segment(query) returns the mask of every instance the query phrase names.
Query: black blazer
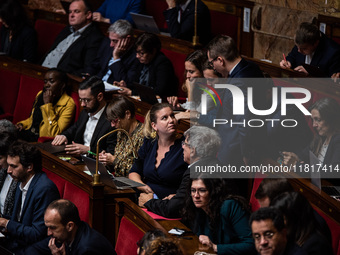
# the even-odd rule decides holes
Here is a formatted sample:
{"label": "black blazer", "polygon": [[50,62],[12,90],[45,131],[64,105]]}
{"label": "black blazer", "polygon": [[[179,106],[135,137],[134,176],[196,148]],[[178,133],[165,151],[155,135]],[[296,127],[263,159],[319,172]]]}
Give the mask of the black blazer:
{"label": "black blazer", "polygon": [[[101,234],[95,230],[90,227],[87,223],[81,221],[79,224],[71,249],[69,247],[67,244],[65,246],[66,254],[71,255],[91,254],[92,255],[115,255],[116,253],[114,249],[108,240]],[[19,255],[23,254],[28,255],[32,255],[41,254],[39,255],[48,254],[52,254],[48,246],[49,240],[50,242],[51,236],[43,240],[36,243],[31,246],[26,250],[21,253],[15,253]]]}
{"label": "black blazer", "polygon": [[[195,2],[196,1],[192,0],[187,7],[182,13],[181,18],[181,23],[178,23],[178,15],[180,7],[178,4],[175,8],[165,10],[163,13],[165,18],[168,25],[168,29],[172,37],[181,39],[189,41],[192,41],[194,33],[194,26],[195,6]],[[210,41],[211,37],[211,29],[210,12],[207,6],[200,0],[197,0],[197,31],[199,38],[200,43],[204,45]]]}
{"label": "black blazer", "polygon": [[[171,62],[162,52],[158,52],[150,64],[149,73],[149,79],[146,85],[153,88],[156,94],[162,97],[173,96],[177,95],[178,85],[178,81],[176,76],[174,70],[173,66]],[[142,70],[145,65],[138,62],[133,68],[133,72],[136,74],[132,80],[138,83]],[[132,84],[127,85],[133,90],[133,95],[137,92],[135,92]]]}
{"label": "black blazer", "polygon": [[99,48],[96,59],[94,61],[89,72],[91,75],[95,75],[101,78],[106,74],[110,67],[111,73],[109,79],[108,77],[108,81],[111,85],[115,81],[119,81],[123,80],[129,83],[131,78],[135,75],[131,67],[139,62],[136,57],[136,53],[133,47],[122,56],[120,60],[116,62],[109,67],[108,68],[108,64],[112,56],[114,48],[110,47],[110,40],[106,37],[102,42]]}
{"label": "black blazer", "polygon": [[[94,23],[91,23],[83,32],[79,38],[69,47],[60,60],[57,67],[66,72],[79,76],[81,76],[81,73],[87,73],[92,63],[96,57],[98,48],[104,36]],[[61,42],[71,34],[70,26],[66,26],[60,33],[57,37],[48,53],[47,53],[45,57],[53,50],[57,47],[57,45]]]}
{"label": "black blazer", "polygon": [[[80,114],[78,120],[72,126],[61,134],[67,137],[69,144],[73,141],[80,144],[84,144],[84,140],[83,138],[87,122],[89,117],[87,112],[84,109]],[[106,106],[104,111],[100,118],[94,131],[93,132],[93,136],[90,145],[90,149],[92,152],[96,152],[96,147],[98,139],[104,135],[112,130],[111,124],[106,118]],[[116,143],[116,133],[109,136],[100,143],[99,149],[100,151],[104,150],[113,154]]]}
{"label": "black blazer", "polygon": [[[37,44],[38,46],[37,34],[34,28],[26,24],[15,36],[14,35],[10,44],[8,54],[9,56],[20,60],[24,60],[35,63],[37,60]],[[4,45],[9,33],[9,29],[2,25],[0,31],[0,51],[4,53]]]}
{"label": "black blazer", "polygon": [[[333,41],[327,37],[322,33],[322,35],[318,46],[317,47],[310,65],[319,67],[325,74],[325,77],[329,77],[335,73],[340,72],[340,45]],[[305,63],[305,55],[298,52],[297,46],[294,47],[287,57],[287,61],[290,61],[293,69],[296,67],[301,65]]]}

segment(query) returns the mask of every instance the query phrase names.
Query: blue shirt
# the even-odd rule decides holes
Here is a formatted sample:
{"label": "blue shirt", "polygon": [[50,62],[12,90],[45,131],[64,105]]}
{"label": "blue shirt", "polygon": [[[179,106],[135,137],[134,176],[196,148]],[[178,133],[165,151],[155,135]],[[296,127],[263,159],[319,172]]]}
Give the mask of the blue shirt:
{"label": "blue shirt", "polygon": [[98,8],[97,12],[100,12],[103,17],[111,19],[110,20],[111,25],[113,23],[119,19],[123,19],[128,20],[133,25],[133,21],[131,17],[130,12],[137,13],[139,13],[141,8],[141,0],[105,0],[105,2]]}
{"label": "blue shirt", "polygon": [[138,152],[139,158],[134,163],[129,173],[135,172],[139,174],[146,185],[147,184],[152,189],[159,199],[161,199],[171,194],[175,194],[181,183],[183,175],[188,166],[184,161],[183,156],[183,151],[181,143],[183,138],[175,140],[175,143],[171,146],[169,150],[161,161],[157,169],[155,167],[158,145],[157,139],[154,140],[145,138],[143,144]]}

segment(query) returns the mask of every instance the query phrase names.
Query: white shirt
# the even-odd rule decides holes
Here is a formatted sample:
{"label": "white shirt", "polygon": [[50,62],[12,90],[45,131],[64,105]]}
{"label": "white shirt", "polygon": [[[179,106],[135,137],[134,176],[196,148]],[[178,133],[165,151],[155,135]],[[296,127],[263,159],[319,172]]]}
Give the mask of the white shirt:
{"label": "white shirt", "polygon": [[89,118],[86,124],[86,126],[84,134],[84,145],[86,146],[90,146],[90,145],[94,131],[97,125],[98,121],[100,118],[105,108],[105,106],[100,110],[96,113],[97,114],[91,116],[90,112],[89,114]]}
{"label": "white shirt", "polygon": [[230,70],[229,75],[231,75],[231,74],[237,66],[241,61],[239,62]]}
{"label": "white shirt", "polygon": [[305,57],[305,64],[311,65],[310,64],[311,62],[315,52],[311,53],[313,54],[307,55]]}
{"label": "white shirt", "polygon": [[327,152],[328,147],[328,143],[327,145],[323,144],[319,152],[318,157],[319,160],[321,164],[323,164],[325,156]]}
{"label": "white shirt", "polygon": [[13,179],[8,173],[7,175],[4,182],[3,186],[0,193],[0,213],[3,214],[4,210],[4,206],[8,191],[9,191],[10,186]]}
{"label": "white shirt", "polygon": [[34,176],[34,174],[26,184],[23,188],[22,185],[22,183],[20,183],[19,187],[22,193],[21,207],[20,210],[18,218],[18,221],[20,221],[23,207],[27,193],[28,190],[31,183],[33,179]]}
{"label": "white shirt", "polygon": [[[182,13],[183,13],[191,1],[192,0],[187,0],[186,3],[180,5],[180,7],[182,11]],[[178,23],[181,23],[181,12],[179,9],[178,16]]]}
{"label": "white shirt", "polygon": [[53,68],[57,67],[58,64],[64,54],[73,43],[80,37],[82,33],[90,24],[89,24],[76,31],[74,31],[73,27],[69,27],[72,33],[57,45],[55,49],[50,52],[46,57],[42,65],[43,66],[49,68]]}

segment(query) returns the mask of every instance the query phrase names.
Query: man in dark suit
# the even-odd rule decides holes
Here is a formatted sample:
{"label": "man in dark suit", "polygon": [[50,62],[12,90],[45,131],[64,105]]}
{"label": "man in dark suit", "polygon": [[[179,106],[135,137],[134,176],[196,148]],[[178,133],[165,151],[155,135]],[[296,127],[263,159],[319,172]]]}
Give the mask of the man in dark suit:
{"label": "man in dark suit", "polygon": [[[194,33],[195,17],[195,0],[167,0],[168,9],[163,12],[165,18],[168,26],[168,29],[172,37],[181,39],[189,41],[193,40]],[[211,31],[210,12],[207,6],[200,0],[197,0],[197,34],[199,37],[199,42],[204,45],[210,41],[211,37]]]}
{"label": "man in dark suit", "polygon": [[92,18],[92,12],[86,0],[73,0],[69,8],[69,22],[70,26],[65,27],[58,36],[44,60],[42,65],[49,68],[57,67],[65,72],[80,76],[84,73],[87,73],[93,60],[96,58],[97,51],[104,36],[98,28],[91,22]]}
{"label": "man in dark suit", "polygon": [[[307,70],[301,65],[308,64],[312,66],[318,67],[325,77],[340,78],[340,45],[328,38],[321,32],[319,30],[317,26],[311,23],[302,22],[296,32],[294,42],[295,40],[295,45],[291,52],[288,55],[286,59],[280,62],[280,66],[285,69],[287,68],[291,68],[297,71],[306,73],[308,74]],[[313,73],[309,74],[313,76]]]}
{"label": "man in dark suit", "polygon": [[268,207],[264,208],[261,208],[253,213],[250,218],[250,224],[252,229],[252,233],[255,243],[256,249],[260,255],[307,255],[306,251],[296,244],[290,241],[287,236],[287,230],[284,221],[284,217],[281,211],[273,207]]}
{"label": "man in dark suit", "polygon": [[[61,134],[56,136],[52,142],[53,145],[67,144],[65,149],[68,154],[78,155],[87,154],[89,151],[96,152],[96,147],[98,139],[107,133],[113,130],[110,123],[106,117],[106,102],[104,98],[105,87],[102,81],[97,76],[92,76],[80,83],[78,92],[79,94],[79,99],[83,108],[76,123]],[[113,154],[116,140],[114,135],[110,135],[100,142],[100,151],[104,150]]]}
{"label": "man in dark suit", "polygon": [[[212,126],[212,118],[224,119],[230,121],[224,125],[216,125],[216,129],[222,138],[222,143],[221,148],[218,154],[218,158],[222,163],[237,166],[247,164],[249,159],[258,148],[254,148],[254,138],[261,139],[258,135],[254,136],[254,131],[260,130],[252,128],[247,125],[239,124],[231,125],[230,122],[238,123],[247,122],[252,116],[247,106],[247,87],[253,87],[254,106],[262,106],[258,104],[264,103],[266,87],[261,84],[255,84],[256,79],[246,79],[249,78],[263,78],[263,74],[257,65],[241,58],[234,40],[228,36],[217,36],[208,44],[208,59],[211,66],[225,78],[228,78],[226,83],[234,85],[242,91],[244,96],[244,106],[245,110],[243,115],[239,115],[233,114],[233,95],[229,89],[219,89],[218,92],[222,101],[222,107],[215,108],[206,115],[201,115],[199,119],[200,123]],[[256,116],[257,120],[260,117]]]}
{"label": "man in dark suit", "polygon": [[15,197],[13,212],[10,219],[0,218],[0,227],[3,229],[6,236],[5,247],[12,251],[16,252],[46,237],[46,228],[44,224],[44,212],[48,205],[53,201],[60,198],[59,192],[55,184],[50,180],[42,170],[42,159],[40,151],[33,145],[23,142],[14,142],[9,150],[7,159],[8,165],[7,173],[15,180],[19,182]]}
{"label": "man in dark suit", "polygon": [[44,218],[47,231],[49,237],[39,242],[28,248],[25,252],[26,255],[61,254],[81,254],[104,255],[114,255],[116,253],[109,241],[101,234],[93,229],[86,223],[80,220],[77,207],[69,200],[60,199],[52,202],[46,209]]}
{"label": "man in dark suit", "polygon": [[132,26],[128,21],[124,20],[118,20],[109,27],[108,31],[109,37],[104,39],[98,51],[97,56],[93,63],[91,67],[90,74],[95,75],[99,77],[111,84],[122,81],[123,80],[129,82],[128,78],[134,76],[131,67],[138,62],[136,57],[136,53],[133,46],[134,42],[133,37],[133,30]]}

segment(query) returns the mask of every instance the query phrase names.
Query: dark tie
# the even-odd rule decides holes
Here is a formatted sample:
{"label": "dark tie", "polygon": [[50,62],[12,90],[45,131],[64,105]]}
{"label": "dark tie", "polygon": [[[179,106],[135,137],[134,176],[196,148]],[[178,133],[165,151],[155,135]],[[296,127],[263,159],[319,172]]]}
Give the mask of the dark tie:
{"label": "dark tie", "polygon": [[141,73],[139,80],[139,83],[143,85],[148,85],[149,71],[149,66],[147,66],[145,65],[142,70]]}

